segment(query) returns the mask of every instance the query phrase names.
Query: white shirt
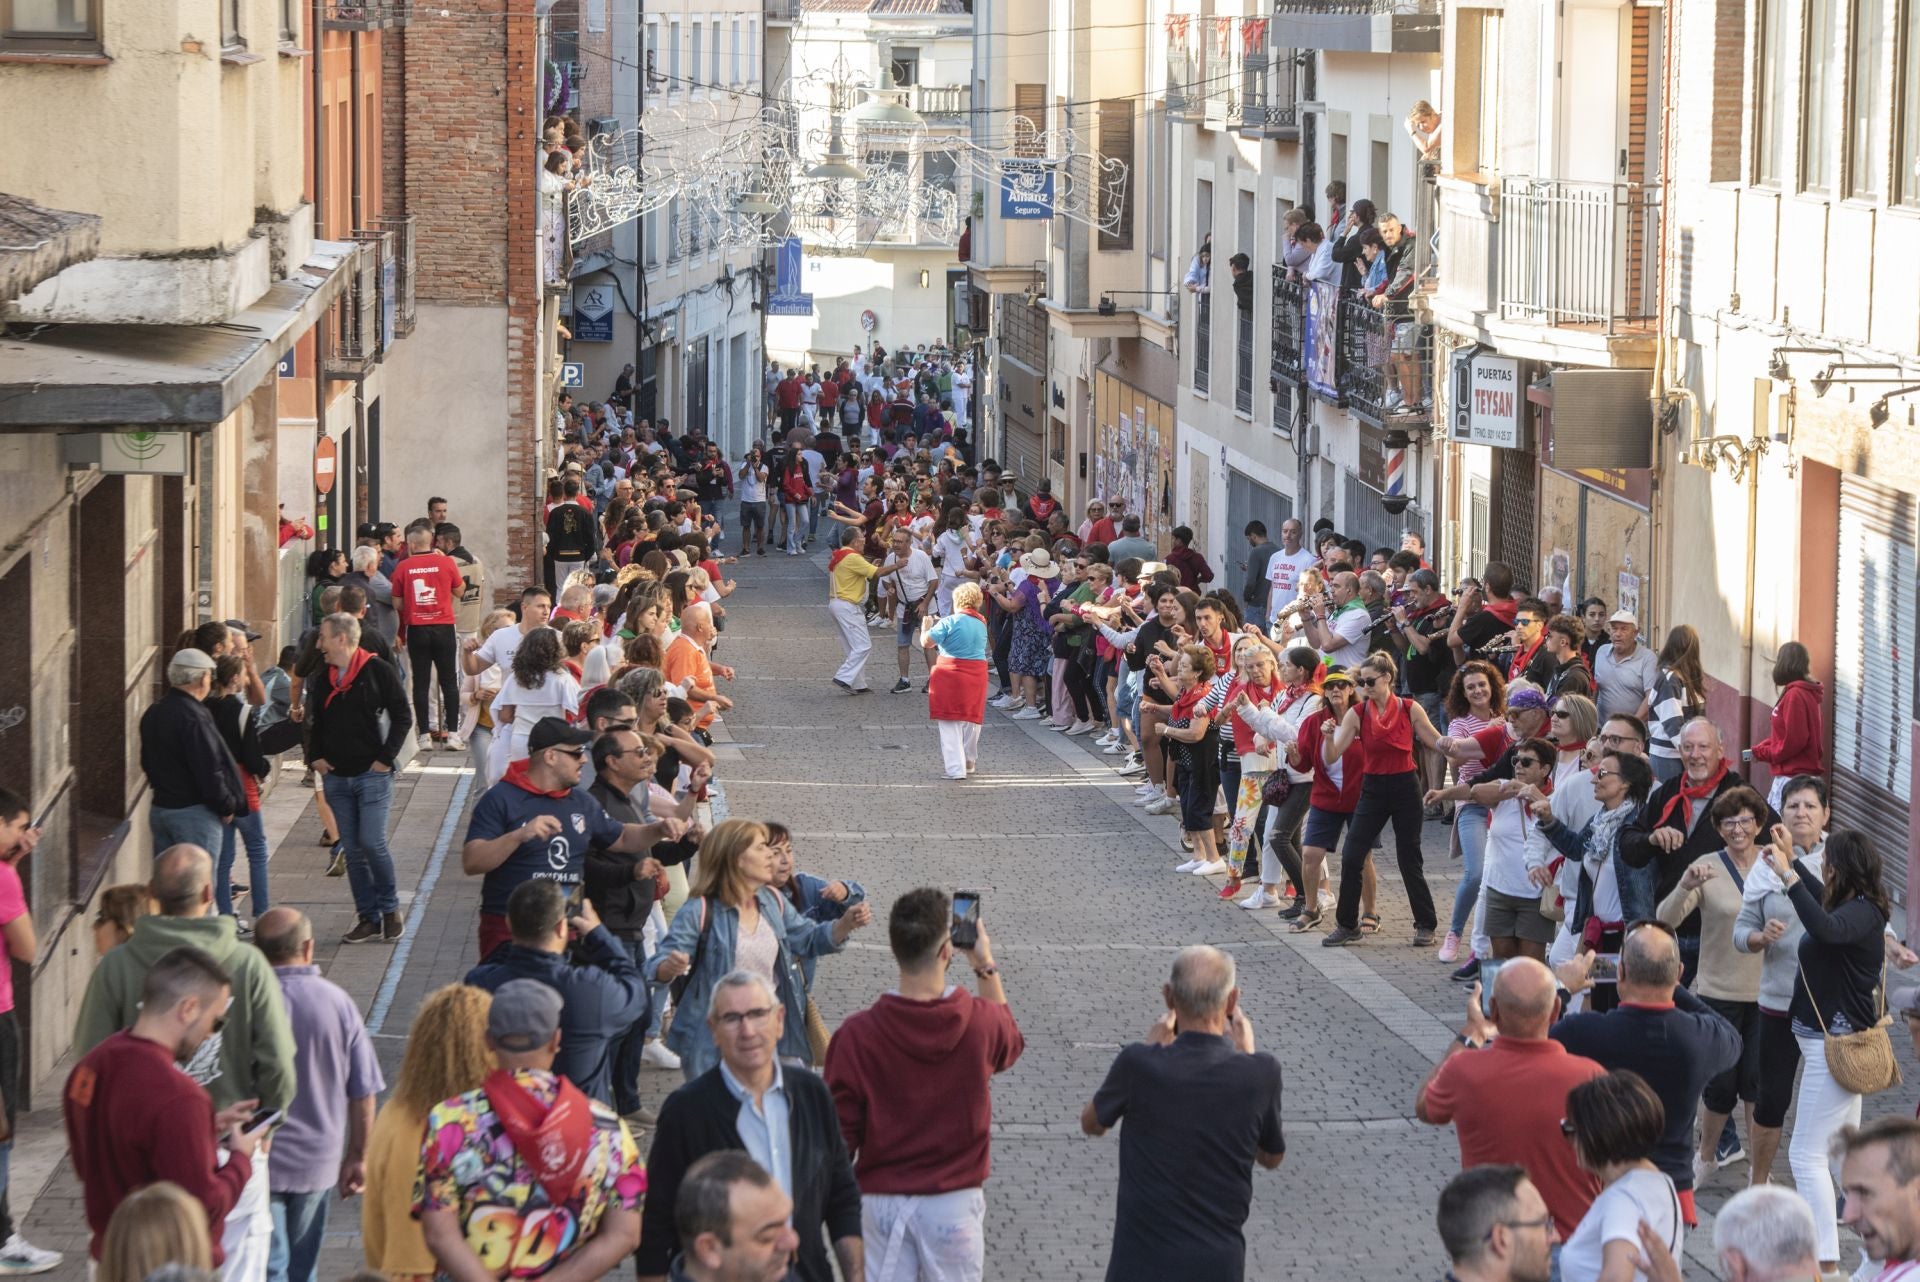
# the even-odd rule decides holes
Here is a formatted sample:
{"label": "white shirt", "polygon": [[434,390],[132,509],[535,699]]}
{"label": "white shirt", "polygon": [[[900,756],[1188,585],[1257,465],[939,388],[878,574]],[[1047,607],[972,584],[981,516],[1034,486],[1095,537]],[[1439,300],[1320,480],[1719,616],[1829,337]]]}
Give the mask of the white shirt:
{"label": "white shirt", "polygon": [[799,451],[799,455],[808,470],[809,484],[818,487],[820,475],[825,465],[824,457],[817,451],[809,447]]}
{"label": "white shirt", "polygon": [[739,499],[743,503],[757,503],[765,501],[768,470],[764,464],[757,467],[750,464],[743,463],[737,474]]}
{"label": "white shirt", "polygon": [[504,673],[510,673],[513,658],[524,639],[524,634],[518,626],[507,626],[496,630],[475,651],[476,657],[500,668]]}
{"label": "white shirt", "polygon": [[[1606,1242],[1619,1241],[1630,1243],[1637,1258],[1640,1252],[1639,1225],[1643,1219],[1679,1259],[1685,1234],[1678,1199],[1671,1179],[1659,1171],[1632,1169],[1602,1190],[1562,1249],[1560,1263],[1563,1282],[1596,1282],[1602,1271]],[[1635,1270],[1634,1282],[1644,1282],[1647,1275]]]}
{"label": "white shirt", "polygon": [[1266,576],[1271,588],[1268,610],[1270,614],[1295,601],[1299,594],[1300,572],[1317,564],[1318,558],[1309,550],[1303,548],[1296,552],[1275,551],[1269,562]]}
{"label": "white shirt", "polygon": [[516,744],[510,760],[524,759],[527,755],[525,744],[534,724],[543,717],[553,716],[570,717],[579,712],[581,687],[571,674],[563,670],[545,674],[541,684],[531,689],[524,687],[510,672],[494,704],[494,712],[510,706],[515,710],[513,729]]}
{"label": "white shirt", "polygon": [[897,586],[889,590],[894,597],[905,602],[916,602],[924,598],[936,577],[934,566],[928,554],[917,546],[911,548],[896,580]]}
{"label": "white shirt", "polygon": [[950,529],[941,533],[935,543],[935,552],[940,558],[939,571],[941,582],[949,586],[958,581],[965,567],[966,542],[958,532]]}
{"label": "white shirt", "polygon": [[816,382],[803,384],[800,392],[802,404],[810,406],[818,404],[821,396],[820,385]]}
{"label": "white shirt", "polygon": [[1483,885],[1495,891],[1514,898],[1538,897],[1539,890],[1528,878],[1526,851],[1528,840],[1539,826],[1520,798],[1510,798],[1493,807],[1483,862]]}
{"label": "white shirt", "polygon": [[1357,598],[1345,607],[1330,614],[1323,625],[1340,644],[1322,652],[1327,663],[1340,665],[1352,672],[1367,655],[1366,637],[1372,625],[1372,618],[1364,605]]}

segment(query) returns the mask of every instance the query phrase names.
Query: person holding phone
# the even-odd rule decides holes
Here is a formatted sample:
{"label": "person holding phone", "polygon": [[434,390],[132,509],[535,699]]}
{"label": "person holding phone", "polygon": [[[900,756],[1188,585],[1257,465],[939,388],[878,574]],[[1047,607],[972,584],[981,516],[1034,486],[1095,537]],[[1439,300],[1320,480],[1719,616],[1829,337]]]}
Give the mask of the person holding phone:
{"label": "person holding phone", "polygon": [[[52,1270],[62,1262],[62,1254],[34,1246],[17,1232],[8,1201],[7,1158],[12,1148],[12,1132],[22,1085],[21,1063],[22,1041],[13,988],[12,965],[0,965],[0,1109],[4,1110],[4,1135],[0,1137],[0,1273],[38,1273]],[[6,953],[11,960],[31,964],[37,956],[37,937],[18,868],[21,862],[35,851],[47,817],[33,819],[27,802],[17,794],[0,787],[0,937],[4,937]]]}
{"label": "person holding phone", "polygon": [[[912,1259],[919,1257],[919,1276],[971,1282],[984,1276],[984,1182],[989,1170],[992,1077],[1015,1064],[1026,1045],[1008,1004],[976,893],[963,921],[963,896],[921,887],[895,900],[887,928],[898,971],[898,984],[870,1007],[847,1016],[829,1045],[824,1070],[863,1197],[863,1230],[879,1264],[875,1277],[914,1276]],[[947,981],[947,972],[956,953],[964,956],[977,978],[977,994]]]}

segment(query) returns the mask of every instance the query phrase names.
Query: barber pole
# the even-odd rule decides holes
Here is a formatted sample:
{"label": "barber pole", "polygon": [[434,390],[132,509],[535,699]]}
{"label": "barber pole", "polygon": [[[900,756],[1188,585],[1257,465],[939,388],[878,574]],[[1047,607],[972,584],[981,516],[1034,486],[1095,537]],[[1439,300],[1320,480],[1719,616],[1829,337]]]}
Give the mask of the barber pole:
{"label": "barber pole", "polygon": [[1407,491],[1407,455],[1413,439],[1406,432],[1396,429],[1387,431],[1385,438],[1385,487],[1382,497],[1382,506],[1389,514],[1398,515],[1413,502]]}

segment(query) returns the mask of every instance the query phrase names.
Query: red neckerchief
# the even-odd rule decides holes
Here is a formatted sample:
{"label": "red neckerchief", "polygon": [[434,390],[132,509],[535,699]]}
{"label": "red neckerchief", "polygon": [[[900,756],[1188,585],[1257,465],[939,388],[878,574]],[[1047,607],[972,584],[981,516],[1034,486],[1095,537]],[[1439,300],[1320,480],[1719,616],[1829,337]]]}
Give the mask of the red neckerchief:
{"label": "red neckerchief", "polygon": [[1730,770],[1724,758],[1713,774],[1699,786],[1689,783],[1684,773],[1679,778],[1681,786],[1676,794],[1668,800],[1654,826],[1656,828],[1664,826],[1676,806],[1680,806],[1686,830],[1690,832],[1693,825],[1693,801],[1712,797]]}
{"label": "red neckerchief", "polygon": [[340,695],[348,690],[372,656],[368,651],[356,647],[343,676],[336,674],[333,678],[333,685],[322,705],[324,711]]}
{"label": "red neckerchief", "polygon": [[836,568],[840,562],[848,556],[853,554],[851,549],[843,547],[834,551],[829,557],[829,568],[830,572]]}
{"label": "red neckerchief", "polygon": [[1519,603],[1516,598],[1508,598],[1501,600],[1487,599],[1482,608],[1509,627],[1513,625]]}
{"label": "red neckerchief", "polygon": [[985,623],[984,617],[980,612],[970,609],[963,608],[958,612]]}
{"label": "red neckerchief", "polygon": [[570,795],[572,789],[547,790],[534,785],[529,778],[530,759],[523,759],[510,763],[503,777],[503,782],[509,783],[535,795],[556,799],[561,799]]}
{"label": "red neckerchief", "polygon": [[1586,738],[1569,743],[1556,743],[1557,751],[1563,754],[1584,752],[1589,742]]}
{"label": "red neckerchief", "polygon": [[1274,699],[1273,706],[1276,713],[1283,714],[1302,698],[1314,693],[1310,683],[1300,683],[1286,686]]}
{"label": "red neckerchief", "polygon": [[1516,652],[1515,658],[1511,661],[1508,676],[1509,681],[1517,679],[1524,673],[1531,660],[1538,651],[1543,643],[1546,635],[1543,629],[1541,636],[1528,648],[1523,652]]}
{"label": "red neckerchief", "polygon": [[1406,621],[1410,624],[1453,604],[1441,593],[1435,597],[1431,604],[1423,608],[1416,608],[1408,613]]}
{"label": "red neckerchief", "polygon": [[569,1079],[556,1076],[557,1095],[550,1106],[545,1106],[507,1070],[497,1069],[487,1076],[482,1089],[521,1161],[527,1165],[553,1208],[563,1206],[575,1193],[591,1151],[595,1128],[588,1099]]}

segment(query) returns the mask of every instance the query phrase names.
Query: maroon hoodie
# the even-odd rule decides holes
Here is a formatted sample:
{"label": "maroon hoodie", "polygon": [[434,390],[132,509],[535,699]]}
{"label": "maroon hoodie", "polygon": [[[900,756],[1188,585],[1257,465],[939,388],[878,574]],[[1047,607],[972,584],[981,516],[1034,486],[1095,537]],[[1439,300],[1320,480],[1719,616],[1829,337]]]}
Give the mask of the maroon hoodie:
{"label": "maroon hoodie", "polygon": [[1823,687],[1816,681],[1798,679],[1785,687],[1771,713],[1769,737],[1752,748],[1755,759],[1769,763],[1775,778],[1791,778],[1800,774],[1823,774]]}
{"label": "maroon hoodie", "polygon": [[870,1008],[847,1017],[830,1041],[824,1068],[860,1189],[867,1194],[931,1195],[983,1186],[990,1169],[991,1076],[1012,1066],[1025,1046],[1008,1006],[980,999],[958,986],[936,1001],[910,1000],[889,992]]}

